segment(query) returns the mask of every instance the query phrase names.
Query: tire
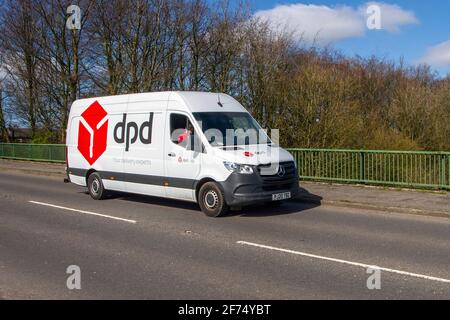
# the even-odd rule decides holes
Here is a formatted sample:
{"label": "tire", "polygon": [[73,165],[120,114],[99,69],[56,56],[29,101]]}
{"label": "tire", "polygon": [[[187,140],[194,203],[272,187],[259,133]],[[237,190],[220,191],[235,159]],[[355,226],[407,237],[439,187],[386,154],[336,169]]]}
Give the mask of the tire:
{"label": "tire", "polygon": [[226,203],[224,195],[222,191],[218,185],[214,182],[207,182],[200,188],[198,200],[199,205],[204,214],[210,217],[219,217],[225,215],[229,209],[228,205]]}
{"label": "tire", "polygon": [[97,172],[93,172],[95,173],[90,174],[88,178],[88,183],[87,183],[90,196],[95,200],[101,200],[105,199],[107,195],[107,191],[105,189],[100,176]]}

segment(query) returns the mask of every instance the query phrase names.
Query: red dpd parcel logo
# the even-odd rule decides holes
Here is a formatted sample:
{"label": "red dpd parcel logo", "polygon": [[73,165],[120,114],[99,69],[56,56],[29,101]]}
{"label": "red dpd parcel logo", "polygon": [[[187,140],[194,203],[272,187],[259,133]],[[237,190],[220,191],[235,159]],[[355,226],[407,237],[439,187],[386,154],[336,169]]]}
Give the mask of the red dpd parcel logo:
{"label": "red dpd parcel logo", "polygon": [[78,149],[85,159],[92,165],[96,162],[101,155],[105,152],[107,145],[107,136],[108,124],[107,113],[101,105],[96,101],[91,105],[81,114],[81,118],[79,123],[78,142]]}

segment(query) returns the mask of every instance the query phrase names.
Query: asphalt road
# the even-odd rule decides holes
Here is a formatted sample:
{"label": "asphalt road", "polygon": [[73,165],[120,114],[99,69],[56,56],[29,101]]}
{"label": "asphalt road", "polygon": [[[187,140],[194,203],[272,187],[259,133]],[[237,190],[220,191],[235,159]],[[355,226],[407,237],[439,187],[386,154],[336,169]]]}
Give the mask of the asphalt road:
{"label": "asphalt road", "polygon": [[[0,176],[0,299],[450,299],[450,219],[385,213],[355,209],[320,207],[292,202],[278,208],[259,207],[245,210],[220,219],[208,218],[193,204],[147,197],[120,194],[104,201],[93,201],[81,187],[62,183],[61,179],[2,172]],[[81,290],[69,290],[65,282],[69,276],[65,271],[69,265],[79,266],[81,271]],[[367,266],[380,266],[380,290],[367,289]]]}

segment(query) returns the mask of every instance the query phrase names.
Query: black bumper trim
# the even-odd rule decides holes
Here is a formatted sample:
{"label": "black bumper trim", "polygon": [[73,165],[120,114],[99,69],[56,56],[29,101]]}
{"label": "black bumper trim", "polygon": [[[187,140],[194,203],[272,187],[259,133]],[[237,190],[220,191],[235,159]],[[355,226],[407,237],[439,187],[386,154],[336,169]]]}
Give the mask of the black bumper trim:
{"label": "black bumper trim", "polygon": [[289,176],[270,181],[256,173],[249,175],[236,174],[232,173],[226,181],[219,183],[224,193],[227,204],[231,206],[242,206],[272,201],[272,195],[281,193],[290,192],[291,194],[291,199],[295,198],[299,193],[300,191],[297,169],[295,173]]}
{"label": "black bumper trim", "polygon": [[285,200],[290,200],[296,198],[299,193],[299,186],[290,189],[278,190],[270,192],[265,192],[257,194],[235,194],[226,202],[230,206],[243,206],[260,203],[271,202],[273,201],[272,196],[274,194],[284,193],[289,192],[291,193],[291,198]]}
{"label": "black bumper trim", "polygon": [[[159,176],[146,175],[125,173],[102,171],[97,171],[100,175],[102,179],[106,180],[126,182],[142,184],[151,185],[173,187],[173,188],[190,189],[194,190],[196,185],[197,181],[192,179],[175,178]],[[69,174],[85,178],[89,170],[83,169],[71,168],[68,170]]]}

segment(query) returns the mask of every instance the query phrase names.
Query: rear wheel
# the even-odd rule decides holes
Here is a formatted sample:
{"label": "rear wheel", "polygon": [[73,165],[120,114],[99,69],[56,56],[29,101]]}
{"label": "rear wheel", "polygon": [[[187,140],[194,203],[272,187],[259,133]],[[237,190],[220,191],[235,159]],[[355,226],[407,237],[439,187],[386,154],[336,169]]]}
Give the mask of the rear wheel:
{"label": "rear wheel", "polygon": [[96,200],[101,200],[105,198],[107,194],[107,192],[104,187],[100,175],[97,172],[91,173],[88,178],[88,187],[89,193],[92,198]]}
{"label": "rear wheel", "polygon": [[213,182],[206,183],[200,188],[198,200],[201,209],[208,217],[218,217],[223,216],[227,212],[229,208],[225,201],[225,198],[223,193],[217,184]]}

